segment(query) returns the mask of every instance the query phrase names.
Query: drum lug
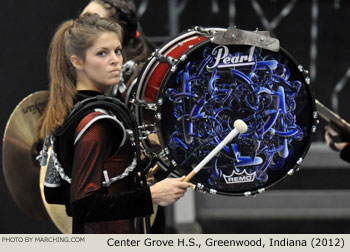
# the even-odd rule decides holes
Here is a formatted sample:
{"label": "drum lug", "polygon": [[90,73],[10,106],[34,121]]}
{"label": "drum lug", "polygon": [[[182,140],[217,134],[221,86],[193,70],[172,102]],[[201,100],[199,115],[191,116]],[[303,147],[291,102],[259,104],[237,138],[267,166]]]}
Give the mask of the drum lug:
{"label": "drum lug", "polygon": [[159,60],[159,61],[168,63],[168,64],[172,66],[177,65],[175,64],[179,61],[178,60],[170,56],[165,56],[160,53],[156,51],[157,52],[153,52],[152,56]]}
{"label": "drum lug", "polygon": [[303,161],[303,158],[299,158],[297,162],[298,165],[301,165]]}
{"label": "drum lug", "polygon": [[[167,162],[169,161],[168,155],[170,154],[170,150],[166,147],[165,146],[164,150],[157,154],[159,159]],[[173,163],[171,164],[176,167],[177,165],[176,161],[175,160],[173,160],[169,162]]]}
{"label": "drum lug", "polygon": [[129,137],[129,138],[131,142],[132,146],[136,146],[134,135],[133,131],[130,129],[126,129],[126,132]]}
{"label": "drum lug", "polygon": [[264,192],[265,190],[265,188],[261,188],[259,189],[258,190],[259,195],[260,194]]}
{"label": "drum lug", "polygon": [[204,29],[204,28],[200,26],[196,26],[192,29],[198,32],[199,34],[204,36],[209,37],[213,36],[213,35],[212,31]]}
{"label": "drum lug", "polygon": [[187,59],[187,55],[185,54],[181,56],[180,59],[181,61],[185,61]]}
{"label": "drum lug", "polygon": [[170,150],[166,147],[167,148],[164,148],[165,153],[168,155],[170,154]]}
{"label": "drum lug", "polygon": [[309,73],[310,72],[306,69],[303,69],[305,68],[301,65],[297,65],[299,66],[297,67],[299,71],[305,73],[307,76]]}
{"label": "drum lug", "polygon": [[169,160],[167,156],[167,152],[165,147],[164,151],[163,151],[158,154],[159,158],[160,159],[166,161],[168,161]]}
{"label": "drum lug", "polygon": [[204,189],[204,185],[200,184],[202,183],[197,183],[196,187],[195,185],[195,190],[202,193],[205,193]]}
{"label": "drum lug", "polygon": [[145,107],[146,109],[156,111],[157,109],[157,105],[154,103],[147,103],[149,104],[145,104]]}
{"label": "drum lug", "polygon": [[294,174],[295,170],[294,169],[290,169],[292,170],[289,170],[287,174],[290,176],[292,176]]}
{"label": "drum lug", "polygon": [[174,64],[171,68],[171,72],[175,72],[177,68],[176,64],[175,66]]}
{"label": "drum lug", "polygon": [[248,196],[247,197],[252,195],[253,194],[249,191],[248,191],[244,193],[244,196]]}
{"label": "drum lug", "polygon": [[155,116],[157,120],[161,120],[162,116],[161,117],[161,113],[157,113]]}
{"label": "drum lug", "polygon": [[164,99],[160,98],[157,100],[157,104],[160,106],[164,105],[163,104],[163,100]]}
{"label": "drum lug", "polygon": [[310,84],[311,82],[311,81],[310,77],[306,77],[305,80],[306,84]]}
{"label": "drum lug", "polygon": [[213,189],[211,189],[210,188],[209,193],[214,195],[217,194],[217,190]]}
{"label": "drum lug", "polygon": [[312,126],[312,130],[311,128],[312,133],[316,133],[317,129],[317,127],[316,126]]}
{"label": "drum lug", "polygon": [[315,120],[316,125],[318,125],[320,121],[318,119],[318,112],[316,111],[313,112],[313,117]]}

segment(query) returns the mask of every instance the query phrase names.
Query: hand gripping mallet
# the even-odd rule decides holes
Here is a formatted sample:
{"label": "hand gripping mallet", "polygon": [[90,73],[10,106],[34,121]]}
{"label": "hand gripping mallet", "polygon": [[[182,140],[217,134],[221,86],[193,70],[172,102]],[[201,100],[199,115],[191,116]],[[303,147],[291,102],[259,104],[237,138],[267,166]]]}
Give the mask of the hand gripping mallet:
{"label": "hand gripping mallet", "polygon": [[248,127],[243,120],[237,119],[234,123],[234,129],[224,138],[222,142],[215,147],[195,168],[185,177],[184,182],[188,182],[189,181],[215,156],[216,156],[219,151],[229,142],[240,133],[244,133],[247,131]]}

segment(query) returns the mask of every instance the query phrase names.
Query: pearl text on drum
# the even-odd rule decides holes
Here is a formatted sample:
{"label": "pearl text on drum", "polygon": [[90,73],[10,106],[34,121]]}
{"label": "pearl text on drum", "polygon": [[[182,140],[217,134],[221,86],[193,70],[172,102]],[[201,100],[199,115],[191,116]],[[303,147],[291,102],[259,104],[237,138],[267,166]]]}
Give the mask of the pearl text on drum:
{"label": "pearl text on drum", "polygon": [[254,65],[255,63],[253,60],[253,56],[254,48],[253,46],[249,55],[240,54],[242,55],[233,55],[229,54],[229,50],[227,46],[221,45],[216,47],[212,50],[212,55],[215,56],[215,63],[211,66],[207,66],[207,69],[212,69],[216,67],[220,68],[231,67],[247,65]]}

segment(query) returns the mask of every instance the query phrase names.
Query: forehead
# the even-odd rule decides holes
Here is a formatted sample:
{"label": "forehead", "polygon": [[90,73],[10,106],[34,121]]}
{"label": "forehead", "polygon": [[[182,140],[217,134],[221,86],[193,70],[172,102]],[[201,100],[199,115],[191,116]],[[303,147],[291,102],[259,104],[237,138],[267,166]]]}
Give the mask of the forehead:
{"label": "forehead", "polygon": [[86,13],[97,14],[101,17],[104,18],[108,18],[109,16],[109,11],[105,9],[102,5],[96,2],[92,1],[85,7],[81,14],[83,14],[82,15]]}
{"label": "forehead", "polygon": [[121,47],[121,43],[119,39],[117,34],[113,32],[102,32],[104,33],[100,33],[96,38],[93,44],[90,49],[94,49],[105,48],[112,49],[114,50],[116,48]]}

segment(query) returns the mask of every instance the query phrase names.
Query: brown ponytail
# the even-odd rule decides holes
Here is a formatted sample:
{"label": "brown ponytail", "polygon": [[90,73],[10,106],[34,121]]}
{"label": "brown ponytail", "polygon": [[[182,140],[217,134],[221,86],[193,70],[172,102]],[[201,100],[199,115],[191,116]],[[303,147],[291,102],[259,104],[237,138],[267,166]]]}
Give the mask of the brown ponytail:
{"label": "brown ponytail", "polygon": [[45,111],[39,122],[40,127],[39,136],[41,138],[45,138],[55,129],[62,124],[65,117],[71,109],[73,105],[73,99],[75,95],[75,76],[74,70],[67,61],[65,53],[65,46],[69,30],[73,24],[72,20],[64,23],[58,28],[51,42],[49,50],[49,66],[50,88],[50,94],[48,103]]}

